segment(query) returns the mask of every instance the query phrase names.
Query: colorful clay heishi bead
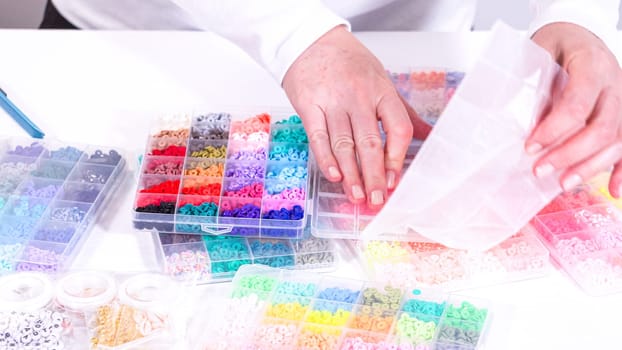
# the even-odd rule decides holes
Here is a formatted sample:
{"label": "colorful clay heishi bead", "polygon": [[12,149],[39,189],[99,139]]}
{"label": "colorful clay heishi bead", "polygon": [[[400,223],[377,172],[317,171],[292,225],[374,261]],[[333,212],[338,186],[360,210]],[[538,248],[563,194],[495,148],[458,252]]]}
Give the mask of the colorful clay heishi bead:
{"label": "colorful clay heishi bead", "polygon": [[69,243],[72,238],[76,232],[76,226],[72,224],[61,223],[57,222],[47,222],[44,224],[40,225],[35,234],[34,239],[40,241],[54,242],[61,243]]}
{"label": "colorful clay heishi bead", "polygon": [[360,303],[365,306],[373,307],[377,310],[385,310],[388,312],[396,312],[399,308],[399,306],[403,292],[401,289],[388,285],[377,284],[377,285],[372,284],[368,285],[362,290]]}
{"label": "colorful clay heishi bead", "polygon": [[394,328],[394,335],[400,343],[409,343],[413,345],[427,344],[431,343],[434,338],[437,328],[439,322],[438,318],[430,318],[426,316],[422,317],[426,320],[420,320],[417,315],[404,312],[400,314]]}
{"label": "colorful clay heishi bead", "polygon": [[14,216],[23,217],[38,218],[42,216],[48,206],[49,200],[48,198],[41,198],[20,196],[18,197],[12,197],[9,203],[5,209],[5,214],[14,215]]}
{"label": "colorful clay heishi bead", "polygon": [[105,184],[113,175],[115,168],[110,166],[95,164],[79,164],[72,174],[69,179],[71,181],[86,183]]}
{"label": "colorful clay heishi bead", "polygon": [[317,349],[327,350],[330,349],[338,349],[340,340],[342,333],[342,329],[338,328],[328,327],[312,324],[303,324],[300,330],[296,344],[297,345],[296,349],[306,350]]}
{"label": "colorful clay heishi bead", "polygon": [[53,150],[46,151],[43,156],[50,159],[71,162],[75,162],[79,160],[83,154],[82,150],[72,146],[63,146],[65,147],[60,147]]}
{"label": "colorful clay heishi bead", "polygon": [[152,176],[150,177],[143,177],[141,181],[139,193],[165,194],[178,194],[181,180],[177,177],[167,176]]}
{"label": "colorful clay heishi bead", "polygon": [[251,263],[250,258],[250,253],[245,240],[239,239],[241,240],[230,240],[212,241],[206,244],[207,249],[211,263],[212,274],[233,274],[243,265]]}
{"label": "colorful clay heishi bead", "polygon": [[348,327],[352,329],[365,330],[376,333],[384,334],[388,334],[393,324],[393,321],[397,313],[396,311],[388,309],[383,306],[370,306],[365,305],[361,306],[357,306],[354,310],[352,317],[349,323]]}
{"label": "colorful clay heishi bead", "polygon": [[247,180],[243,180],[232,178],[225,178],[223,183],[224,187],[224,191],[223,196],[235,198],[262,198],[264,191],[264,187],[262,181]]}
{"label": "colorful clay heishi bead", "polygon": [[220,216],[227,218],[247,218],[251,219],[253,218],[258,219],[260,216],[260,205],[261,199],[257,198],[227,197],[222,197],[220,204]]}
{"label": "colorful clay heishi bead", "polygon": [[50,219],[54,221],[58,221],[76,223],[81,223],[85,218],[90,209],[90,204],[74,202],[68,202],[57,205],[51,209],[50,214]]}
{"label": "colorful clay heishi bead", "polygon": [[62,182],[60,181],[48,179],[31,178],[31,179],[25,181],[19,186],[18,193],[24,196],[44,198],[51,198],[55,196],[58,191],[61,187]]}
{"label": "colorful clay heishi bead", "polygon": [[188,155],[193,158],[203,158],[222,159],[226,159],[227,149],[227,141],[213,141],[191,140],[188,146]]}
{"label": "colorful clay heishi bead", "polygon": [[96,149],[95,151],[89,151],[83,160],[84,163],[112,166],[116,166],[120,163],[122,159],[122,155],[117,151],[113,149],[108,150],[108,151],[100,149]]}
{"label": "colorful clay heishi bead", "polygon": [[184,175],[193,176],[220,177],[224,176],[224,162],[219,159],[193,158],[187,158],[185,168]]}
{"label": "colorful clay heishi bead", "polygon": [[183,170],[184,158],[180,157],[157,157],[147,156],[143,161],[143,174],[166,175],[181,175]]}
{"label": "colorful clay heishi bead", "polygon": [[229,130],[231,118],[231,115],[227,113],[211,113],[194,117],[190,135],[191,139],[206,140],[210,140],[227,139],[229,136]]}
{"label": "colorful clay heishi bead", "polygon": [[64,186],[62,194],[59,198],[63,200],[89,203],[93,203],[98,197],[103,189],[102,185],[97,184],[83,183],[85,184],[77,183],[69,183]]}
{"label": "colorful clay heishi bead", "polygon": [[265,166],[263,162],[249,161],[242,161],[238,162],[231,161],[227,163],[227,165],[224,174],[224,176],[232,178],[262,179],[264,178],[265,172]]}
{"label": "colorful clay heishi bead", "polygon": [[255,257],[285,256],[293,255],[293,249],[289,242],[280,240],[264,239],[249,239],[249,245],[252,252]]}
{"label": "colorful clay heishi bead", "polygon": [[17,145],[6,153],[12,155],[28,157],[37,157],[44,151],[44,147],[42,143],[38,142],[33,142],[28,145],[27,144]]}
{"label": "colorful clay heishi bead", "polygon": [[260,322],[256,329],[250,342],[245,348],[246,350],[280,349],[284,350],[293,348],[298,331],[298,327],[296,323],[278,319],[266,318]]}
{"label": "colorful clay heishi bead", "polygon": [[[218,177],[210,177],[200,176],[198,177],[184,177],[182,184],[181,193],[187,195],[212,196],[220,196],[222,189],[222,183],[221,185],[222,178]],[[219,201],[215,201],[216,204]]]}
{"label": "colorful clay heishi bead", "polygon": [[307,144],[274,143],[270,145],[269,160],[273,161],[292,162],[304,161],[308,161],[309,151]]}
{"label": "colorful clay heishi bead", "polygon": [[163,247],[165,258],[165,263],[166,273],[177,279],[189,280],[206,281],[211,279],[210,266],[209,258],[204,246],[200,241],[193,243],[188,243],[164,246]]}
{"label": "colorful clay heishi bead", "polygon": [[309,298],[286,294],[275,294],[272,299],[266,310],[266,317],[285,319],[295,321],[301,321],[304,317],[309,309],[312,300]]}
{"label": "colorful clay heishi bead", "polygon": [[65,257],[63,255],[66,245],[57,243],[39,242],[32,242],[26,246],[16,264],[15,269],[17,271],[38,271],[48,273],[57,272],[61,267],[61,265]]}
{"label": "colorful clay heishi bead", "polygon": [[14,261],[21,252],[23,247],[23,245],[16,240],[11,240],[3,239],[0,243],[0,275],[14,271]]}
{"label": "colorful clay heishi bead", "polygon": [[63,180],[68,176],[73,168],[75,163],[71,162],[64,162],[48,160],[42,160],[39,164],[31,173],[33,176],[46,178]]}
{"label": "colorful clay heishi bead", "polygon": [[21,242],[30,239],[33,233],[34,229],[36,225],[36,221],[30,218],[24,217],[3,217],[0,221],[0,236],[2,239],[9,240],[10,243]]}

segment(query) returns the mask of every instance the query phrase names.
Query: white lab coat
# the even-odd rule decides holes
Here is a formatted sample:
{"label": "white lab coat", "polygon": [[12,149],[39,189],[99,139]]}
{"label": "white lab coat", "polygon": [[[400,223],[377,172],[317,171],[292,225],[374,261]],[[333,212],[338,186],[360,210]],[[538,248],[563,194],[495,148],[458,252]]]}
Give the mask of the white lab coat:
{"label": "white lab coat", "polygon": [[[210,30],[234,42],[271,73],[277,81],[281,82],[289,67],[302,52],[327,31],[340,24],[347,25],[353,30],[402,30],[451,31],[470,30],[478,0],[239,0],[52,0],[58,9],[70,22],[83,29],[111,29]],[[533,16],[529,30],[530,34],[548,23],[563,21],[581,25],[607,41],[617,25],[620,0],[529,0]]]}

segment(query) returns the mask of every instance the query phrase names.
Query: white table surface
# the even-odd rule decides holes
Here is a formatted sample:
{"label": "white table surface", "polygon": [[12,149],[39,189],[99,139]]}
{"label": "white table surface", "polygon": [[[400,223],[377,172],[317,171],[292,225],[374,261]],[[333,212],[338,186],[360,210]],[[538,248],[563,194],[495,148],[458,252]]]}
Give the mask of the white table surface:
{"label": "white table surface", "polygon": [[[288,106],[288,101],[276,82],[240,50],[210,33],[188,32],[93,32],[0,30],[0,86],[49,136],[68,142],[108,145],[126,149],[137,155],[144,147],[148,130],[154,117],[171,112],[181,112],[208,105],[251,105]],[[499,308],[493,321],[486,348],[495,350],[514,349],[622,349],[622,323],[618,317],[622,314],[622,294],[597,298],[587,296],[557,270],[551,267],[551,273],[544,278],[464,291],[465,295],[490,299]],[[88,268],[121,271],[133,271],[157,268],[151,236],[133,230],[130,214],[134,188],[133,178],[128,178],[113,204],[97,224],[75,261],[74,268]],[[398,71],[412,67],[448,67],[458,70],[466,70],[484,43],[488,33],[443,34],[433,33],[361,33],[357,36],[374,52],[389,69]],[[353,260],[345,260],[333,274],[337,276],[365,278],[361,269]],[[15,123],[0,110],[0,134],[25,135]],[[203,288],[223,288],[222,284]]]}

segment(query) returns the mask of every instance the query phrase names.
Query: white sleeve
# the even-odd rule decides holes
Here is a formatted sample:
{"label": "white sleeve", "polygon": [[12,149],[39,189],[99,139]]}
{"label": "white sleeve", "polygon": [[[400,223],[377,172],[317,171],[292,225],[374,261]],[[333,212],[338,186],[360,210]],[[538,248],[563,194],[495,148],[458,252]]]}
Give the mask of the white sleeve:
{"label": "white sleeve", "polygon": [[186,11],[201,28],[212,31],[231,41],[240,47],[271,73],[280,84],[284,76],[291,65],[310,45],[331,29],[339,25],[345,25],[350,28],[349,23],[330,10],[319,0],[263,0],[259,1],[245,0],[173,0],[179,7]]}
{"label": "white sleeve", "polygon": [[533,18],[528,30],[528,35],[531,36],[540,28],[550,23],[557,22],[567,22],[579,25],[589,30],[604,41],[610,44],[614,43],[614,39],[613,35],[616,30],[620,0],[530,0],[530,9],[533,15]]}

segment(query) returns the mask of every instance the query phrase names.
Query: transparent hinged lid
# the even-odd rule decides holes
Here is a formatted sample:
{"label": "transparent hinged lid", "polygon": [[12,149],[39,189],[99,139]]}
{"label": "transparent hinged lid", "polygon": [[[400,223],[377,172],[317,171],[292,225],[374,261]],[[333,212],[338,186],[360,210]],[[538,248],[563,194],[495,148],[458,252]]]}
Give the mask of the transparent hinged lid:
{"label": "transparent hinged lid", "polygon": [[482,250],[487,249],[508,238],[522,227],[547,203],[561,192],[555,174],[544,178],[535,178],[531,170],[536,156],[527,156],[524,150],[525,140],[538,117],[548,108],[565,83],[566,75],[545,51],[522,34],[501,23],[496,23],[489,44],[473,67],[466,75],[435,127],[385,206],[363,232],[363,237],[371,239],[383,236],[401,235],[408,241],[436,241],[452,248]]}

